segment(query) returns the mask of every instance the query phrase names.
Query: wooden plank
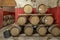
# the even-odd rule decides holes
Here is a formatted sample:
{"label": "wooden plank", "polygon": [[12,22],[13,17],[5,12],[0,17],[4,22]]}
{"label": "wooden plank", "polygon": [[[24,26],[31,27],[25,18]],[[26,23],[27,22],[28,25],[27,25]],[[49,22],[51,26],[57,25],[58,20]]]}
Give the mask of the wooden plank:
{"label": "wooden plank", "polygon": [[37,16],[42,15],[53,15],[51,14],[19,14],[17,15],[22,16],[33,15],[31,16],[35,15],[39,15]]}

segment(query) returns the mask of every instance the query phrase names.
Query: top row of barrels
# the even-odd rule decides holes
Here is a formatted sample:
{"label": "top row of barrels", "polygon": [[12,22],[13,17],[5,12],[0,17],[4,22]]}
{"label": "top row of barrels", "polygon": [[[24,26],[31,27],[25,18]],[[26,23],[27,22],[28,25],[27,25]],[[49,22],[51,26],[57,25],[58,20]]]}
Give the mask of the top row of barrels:
{"label": "top row of barrels", "polygon": [[[42,4],[38,6],[38,12],[42,14],[43,14],[47,11],[48,7],[46,5]],[[30,5],[28,4],[24,6],[24,11],[27,15],[28,14],[32,13],[33,9],[34,8]]]}

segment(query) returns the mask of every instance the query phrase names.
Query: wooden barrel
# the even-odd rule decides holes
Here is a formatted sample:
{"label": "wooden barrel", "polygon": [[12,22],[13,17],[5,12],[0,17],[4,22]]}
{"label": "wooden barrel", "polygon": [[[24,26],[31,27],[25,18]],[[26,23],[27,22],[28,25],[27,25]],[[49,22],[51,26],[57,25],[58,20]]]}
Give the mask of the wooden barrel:
{"label": "wooden barrel", "polygon": [[40,25],[37,27],[37,31],[39,35],[44,36],[45,36],[47,32],[47,28],[43,25]]}
{"label": "wooden barrel", "polygon": [[54,20],[52,16],[45,16],[43,17],[42,18],[42,23],[46,24],[44,25],[49,25],[53,24]]}
{"label": "wooden barrel", "polygon": [[38,6],[38,11],[42,14],[44,14],[47,10],[48,9],[46,5],[42,4]]}
{"label": "wooden barrel", "polygon": [[29,19],[30,23],[33,25],[37,25],[39,22],[40,21],[38,16],[31,16]]}
{"label": "wooden barrel", "polygon": [[33,33],[33,28],[31,24],[27,24],[26,26],[25,24],[24,32],[27,36],[31,36]]}
{"label": "wooden barrel", "polygon": [[14,25],[16,26],[13,26],[10,30],[11,35],[14,36],[19,36],[19,35],[21,31],[21,27],[17,26],[19,25]]}
{"label": "wooden barrel", "polygon": [[28,14],[31,13],[32,13],[32,9],[33,9],[31,5],[27,4],[24,6],[24,12]]}
{"label": "wooden barrel", "polygon": [[60,33],[60,29],[55,25],[51,25],[53,26],[49,27],[48,31],[54,36],[58,36]]}
{"label": "wooden barrel", "polygon": [[22,16],[18,18],[17,24],[20,25],[25,25],[25,24],[27,20],[28,19],[24,16]]}

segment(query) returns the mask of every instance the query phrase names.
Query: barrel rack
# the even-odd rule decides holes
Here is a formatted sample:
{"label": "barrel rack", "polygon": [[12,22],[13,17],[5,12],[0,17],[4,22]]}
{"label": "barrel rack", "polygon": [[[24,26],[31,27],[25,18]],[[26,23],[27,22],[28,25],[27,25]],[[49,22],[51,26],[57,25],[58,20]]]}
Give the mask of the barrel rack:
{"label": "barrel rack", "polygon": [[33,15],[31,16],[35,15],[39,15],[37,16],[44,15],[53,15],[51,14],[19,14],[17,15],[22,16]]}

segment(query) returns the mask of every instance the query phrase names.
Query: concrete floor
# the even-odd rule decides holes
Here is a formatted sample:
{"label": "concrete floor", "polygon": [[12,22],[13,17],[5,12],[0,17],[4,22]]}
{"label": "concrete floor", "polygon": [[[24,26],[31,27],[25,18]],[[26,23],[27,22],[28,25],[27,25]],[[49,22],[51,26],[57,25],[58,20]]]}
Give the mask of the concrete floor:
{"label": "concrete floor", "polygon": [[60,40],[60,37],[53,37],[52,35],[48,35],[44,37],[39,36],[38,34],[34,34],[33,36],[29,37],[24,34],[22,34],[18,37],[12,37],[12,36],[9,38],[4,38],[3,32],[8,28],[9,30],[11,28],[11,24],[10,26],[5,27],[1,29],[0,30],[0,40]]}

